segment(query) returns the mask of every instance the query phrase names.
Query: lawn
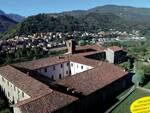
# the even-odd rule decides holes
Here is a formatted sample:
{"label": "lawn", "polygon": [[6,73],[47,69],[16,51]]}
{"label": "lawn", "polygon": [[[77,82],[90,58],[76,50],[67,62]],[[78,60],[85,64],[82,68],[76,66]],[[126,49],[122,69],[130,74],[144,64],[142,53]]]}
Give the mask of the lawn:
{"label": "lawn", "polygon": [[130,110],[130,106],[132,103],[133,102],[137,99],[138,99],[145,96],[149,96],[150,94],[150,93],[142,91],[138,89],[135,90],[123,101],[114,109],[113,109],[111,113],[131,113]]}
{"label": "lawn", "polygon": [[131,87],[127,89],[116,97],[118,100],[121,100],[119,99],[131,90]]}

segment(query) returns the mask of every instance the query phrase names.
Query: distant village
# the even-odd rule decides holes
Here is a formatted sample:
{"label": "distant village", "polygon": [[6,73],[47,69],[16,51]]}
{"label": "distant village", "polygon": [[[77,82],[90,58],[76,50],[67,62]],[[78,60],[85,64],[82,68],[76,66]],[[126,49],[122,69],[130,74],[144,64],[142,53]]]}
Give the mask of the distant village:
{"label": "distant village", "polygon": [[122,41],[139,40],[146,40],[146,38],[145,37],[141,37],[139,31],[133,30],[132,33],[127,33],[126,31],[122,32],[120,31],[116,31],[112,29],[110,29],[110,30],[106,32],[102,31],[95,33],[84,32],[76,31],[73,33],[69,33],[53,32],[41,33],[37,33],[32,35],[24,36],[16,36],[13,38],[5,40],[1,40],[0,43],[0,53],[12,53],[19,48],[29,48],[40,47],[44,50],[42,51],[48,51],[52,48],[59,47],[63,47],[66,45],[65,42],[65,37],[68,37],[66,36],[71,35],[76,38],[79,38],[79,40],[85,40],[89,43],[87,44],[93,44],[98,43],[103,44],[109,42],[118,41]]}

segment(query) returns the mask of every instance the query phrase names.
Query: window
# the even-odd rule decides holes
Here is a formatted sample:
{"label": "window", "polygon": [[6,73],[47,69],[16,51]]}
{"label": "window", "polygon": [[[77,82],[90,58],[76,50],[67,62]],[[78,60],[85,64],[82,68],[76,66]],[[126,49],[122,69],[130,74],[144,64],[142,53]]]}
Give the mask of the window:
{"label": "window", "polygon": [[7,85],[9,86],[9,81],[7,81]]}
{"label": "window", "polygon": [[69,70],[69,74],[71,74],[71,70]]}
{"label": "window", "polygon": [[78,64],[77,67],[78,69]]}
{"label": "window", "polygon": [[73,63],[71,63],[72,68],[73,67]]}
{"label": "window", "polygon": [[51,79],[54,80],[54,76],[52,74]]}
{"label": "window", "polygon": [[46,71],[44,72],[47,72],[47,68],[43,69]]}
{"label": "window", "polygon": [[53,66],[53,70],[55,70],[55,66]]}
{"label": "window", "polygon": [[4,78],[2,76],[2,80],[4,83]]}
{"label": "window", "polygon": [[66,71],[66,74],[68,74],[68,71]]}
{"label": "window", "polygon": [[67,63],[67,66],[69,66],[69,63]]}
{"label": "window", "polygon": [[61,69],[63,67],[62,63],[61,65]]}
{"label": "window", "polygon": [[71,47],[71,43],[69,41],[69,47]]}
{"label": "window", "polygon": [[15,100],[13,95],[13,103],[14,105],[14,100]]}
{"label": "window", "polygon": [[22,91],[22,97],[24,97],[24,93]]}
{"label": "window", "polygon": [[5,91],[5,89],[3,89],[4,94],[6,94]]}
{"label": "window", "polygon": [[83,66],[81,66],[81,69],[83,69]]}
{"label": "window", "polygon": [[16,87],[14,85],[14,91],[16,91]]}
{"label": "window", "polygon": [[10,93],[8,91],[8,97],[10,97]]}
{"label": "window", "polygon": [[61,79],[61,74],[59,74],[59,79]]}
{"label": "window", "polygon": [[19,89],[18,92],[19,93],[20,93]]}

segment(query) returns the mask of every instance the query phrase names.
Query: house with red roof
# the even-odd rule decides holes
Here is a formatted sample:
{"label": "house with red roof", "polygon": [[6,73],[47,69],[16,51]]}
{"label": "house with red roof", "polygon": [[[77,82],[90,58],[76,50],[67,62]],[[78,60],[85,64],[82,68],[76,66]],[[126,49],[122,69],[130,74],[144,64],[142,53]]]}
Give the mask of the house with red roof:
{"label": "house with red roof", "polygon": [[[98,45],[83,46],[76,49],[74,44],[70,38],[68,44],[68,49],[70,54],[66,54],[61,56],[44,58],[36,60],[18,63],[1,67],[0,68],[0,83],[1,89],[9,100],[14,110],[14,113],[84,113],[88,113],[93,112],[98,109],[104,109],[111,100],[119,93],[125,89],[130,85],[131,79],[131,75],[119,67],[113,64],[108,63],[94,57],[86,57],[98,54],[105,54],[105,48]],[[111,50],[116,51],[120,51],[121,49],[112,46]]]}
{"label": "house with red roof", "polygon": [[106,60],[110,63],[116,63],[123,62],[126,58],[126,53],[127,52],[123,51],[123,49],[117,46],[114,46],[110,47],[105,50],[106,54]]}

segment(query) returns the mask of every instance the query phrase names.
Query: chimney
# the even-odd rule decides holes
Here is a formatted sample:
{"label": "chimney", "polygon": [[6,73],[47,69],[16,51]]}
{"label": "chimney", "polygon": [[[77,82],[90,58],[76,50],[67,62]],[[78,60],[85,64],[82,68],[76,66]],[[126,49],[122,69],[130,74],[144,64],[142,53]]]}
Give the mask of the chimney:
{"label": "chimney", "polygon": [[73,37],[69,35],[68,36],[66,39],[66,43],[68,50],[69,55],[70,54],[74,54],[75,52],[75,41]]}

